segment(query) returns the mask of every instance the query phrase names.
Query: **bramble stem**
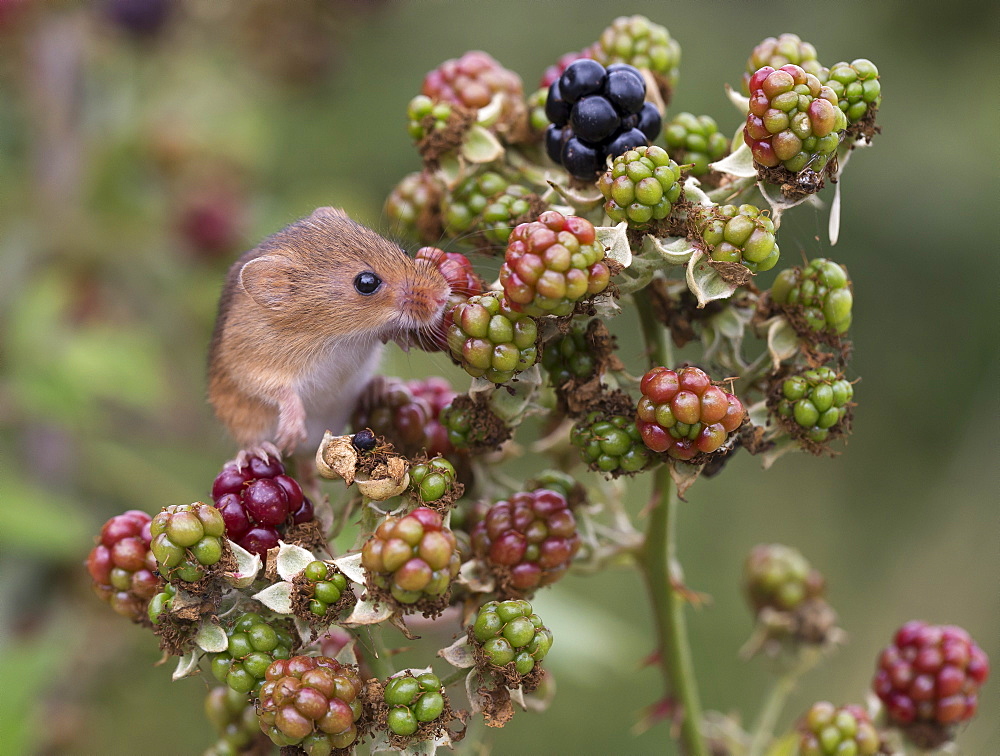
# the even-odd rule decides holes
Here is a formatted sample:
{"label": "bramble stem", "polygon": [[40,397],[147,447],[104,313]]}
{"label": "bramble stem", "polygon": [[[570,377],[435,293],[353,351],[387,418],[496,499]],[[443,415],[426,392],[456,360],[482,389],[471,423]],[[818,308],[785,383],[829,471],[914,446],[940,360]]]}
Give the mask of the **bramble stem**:
{"label": "bramble stem", "polygon": [[796,665],[780,676],[774,683],[759,714],[753,730],[751,742],[748,749],[747,756],[762,756],[771,741],[775,725],[787,701],[799,678],[815,665],[819,658],[819,654],[806,652]]}
{"label": "bramble stem", "polygon": [[389,655],[382,634],[382,627],[370,627],[367,635],[372,645],[368,646],[358,637],[358,645],[373,674],[381,680],[389,678],[395,671],[394,667],[389,661]]}
{"label": "bramble stem", "polygon": [[[669,692],[682,708],[681,739],[686,756],[707,756],[707,751],[700,729],[702,714],[684,614],[686,600],[672,577],[671,566],[676,563],[676,536],[679,499],[667,465],[663,464],[655,472],[652,506],[649,515],[644,545],[638,556],[639,564],[649,592],[659,643],[660,667]],[[634,296],[651,366],[670,366],[671,356],[664,329],[657,323],[648,297],[639,292]]]}
{"label": "bramble stem", "polygon": [[439,678],[443,687],[448,687],[457,682],[462,681],[469,675],[470,669],[466,668],[458,668],[446,676]]}

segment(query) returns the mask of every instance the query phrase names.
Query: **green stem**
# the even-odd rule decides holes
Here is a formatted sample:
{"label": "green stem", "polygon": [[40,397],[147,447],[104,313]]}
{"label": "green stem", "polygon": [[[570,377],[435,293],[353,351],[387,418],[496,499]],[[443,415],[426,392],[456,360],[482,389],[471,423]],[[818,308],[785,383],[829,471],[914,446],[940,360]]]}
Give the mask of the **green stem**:
{"label": "green stem", "polygon": [[815,652],[808,651],[803,654],[795,665],[779,677],[774,683],[757,718],[747,756],[762,756],[766,750],[772,738],[775,726],[789,696],[801,676],[811,669],[818,662],[820,655]]}
{"label": "green stem", "polygon": [[[641,570],[647,585],[659,642],[661,670],[670,695],[681,705],[681,740],[686,756],[707,756],[708,752],[700,728],[702,714],[684,613],[686,601],[678,583],[672,580],[672,565],[676,564],[676,538],[679,497],[671,479],[669,467],[664,464],[657,469],[654,478],[653,503],[649,516],[644,545],[638,557]],[[664,329],[657,323],[648,297],[639,292],[634,298],[639,312],[641,326],[651,364],[669,366],[672,358]]]}
{"label": "green stem", "polygon": [[448,687],[460,681],[464,681],[468,676],[470,669],[467,668],[463,669],[459,668],[456,669],[448,675],[440,678],[443,687]]}
{"label": "green stem", "polygon": [[370,627],[368,634],[370,642],[370,647],[359,638],[358,646],[360,647],[372,673],[381,680],[389,678],[395,671],[394,667],[389,660],[389,655],[382,636],[382,627]]}

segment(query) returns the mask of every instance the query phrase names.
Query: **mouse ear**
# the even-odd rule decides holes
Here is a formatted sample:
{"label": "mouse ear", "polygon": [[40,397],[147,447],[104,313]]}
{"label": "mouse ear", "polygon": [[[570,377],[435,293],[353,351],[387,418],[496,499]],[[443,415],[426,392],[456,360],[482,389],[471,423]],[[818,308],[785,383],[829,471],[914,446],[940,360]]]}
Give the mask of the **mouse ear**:
{"label": "mouse ear", "polygon": [[310,220],[317,220],[334,218],[349,219],[349,217],[345,211],[339,208],[327,207],[318,207],[310,216]]}
{"label": "mouse ear", "polygon": [[239,278],[240,285],[254,301],[258,305],[266,309],[276,310],[282,307],[292,292],[291,262],[285,257],[278,255],[266,255],[252,259],[244,264],[240,271]]}

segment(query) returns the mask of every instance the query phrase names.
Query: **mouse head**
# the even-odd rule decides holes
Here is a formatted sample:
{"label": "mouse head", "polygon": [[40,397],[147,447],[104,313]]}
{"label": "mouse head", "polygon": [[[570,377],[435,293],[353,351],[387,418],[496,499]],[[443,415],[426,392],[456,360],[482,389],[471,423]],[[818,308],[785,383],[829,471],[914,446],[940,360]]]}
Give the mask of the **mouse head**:
{"label": "mouse head", "polygon": [[258,249],[258,255],[244,264],[239,273],[239,286],[274,321],[290,327],[312,328],[318,338],[369,337],[384,340],[433,325],[439,318],[449,293],[449,286],[441,274],[428,261],[415,261],[396,245],[369,229],[351,220],[340,209],[319,208],[309,217],[291,225],[268,239]]}

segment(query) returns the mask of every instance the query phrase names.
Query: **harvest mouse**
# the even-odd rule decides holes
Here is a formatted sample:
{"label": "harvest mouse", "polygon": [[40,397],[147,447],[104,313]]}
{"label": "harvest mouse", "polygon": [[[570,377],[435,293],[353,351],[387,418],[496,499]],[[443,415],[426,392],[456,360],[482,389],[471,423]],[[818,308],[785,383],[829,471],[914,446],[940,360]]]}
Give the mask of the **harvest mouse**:
{"label": "harvest mouse", "polygon": [[324,207],[269,237],[234,263],[227,274],[209,353],[209,399],[219,417],[242,448],[238,461],[248,455],[279,456],[279,449],[291,453],[305,440],[317,445],[324,430],[340,431],[377,367],[382,344],[391,339],[406,339],[414,332],[437,325],[449,294],[449,285],[430,262],[414,260],[393,243],[348,217],[342,210]]}

